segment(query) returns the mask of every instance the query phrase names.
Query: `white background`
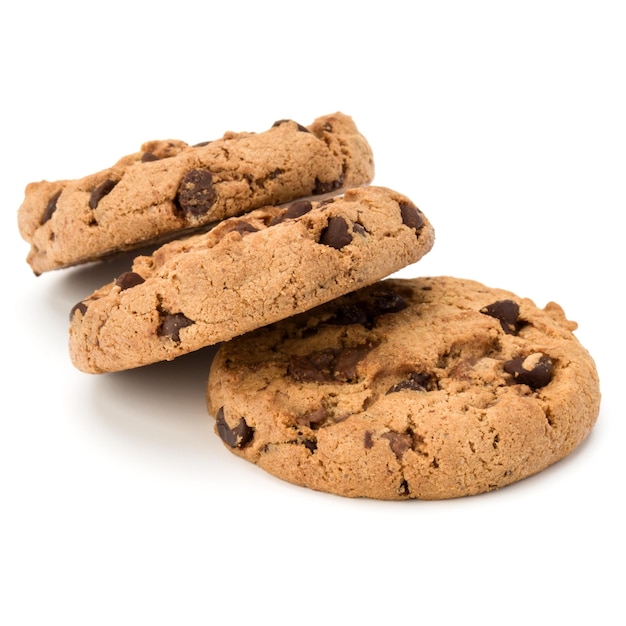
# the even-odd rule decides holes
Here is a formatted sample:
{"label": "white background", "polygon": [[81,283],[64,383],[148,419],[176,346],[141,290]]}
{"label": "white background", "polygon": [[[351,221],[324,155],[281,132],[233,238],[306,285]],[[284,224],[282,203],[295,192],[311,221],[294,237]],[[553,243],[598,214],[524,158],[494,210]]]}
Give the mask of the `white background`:
{"label": "white background", "polygon": [[[623,320],[625,172],[625,23],[620,2],[315,2],[108,2],[103,4],[25,1],[1,9],[2,265],[3,269],[0,475],[0,623],[85,625],[258,623],[625,624],[624,512],[626,429],[622,397],[626,380]],[[24,260],[29,246],[18,235],[16,214],[27,182],[81,177],[108,166],[149,139],[178,138],[193,143],[221,136],[227,130],[265,131],[276,119],[291,118],[303,124],[338,109],[352,116],[373,147],[377,166],[375,183],[406,193],[432,221],[438,237],[432,252],[400,276],[448,274],[511,290],[542,305],[555,299],[579,325],[577,336],[597,361],[604,399],[596,429],[575,453],[543,473],[495,493],[453,501],[392,503],[346,499],[289,486],[229,453],[213,433],[213,420],[205,410],[204,393],[211,350],[130,372],[92,377],[73,369],[67,353],[68,311],[76,302],[129,267],[130,259],[34,277]]]}

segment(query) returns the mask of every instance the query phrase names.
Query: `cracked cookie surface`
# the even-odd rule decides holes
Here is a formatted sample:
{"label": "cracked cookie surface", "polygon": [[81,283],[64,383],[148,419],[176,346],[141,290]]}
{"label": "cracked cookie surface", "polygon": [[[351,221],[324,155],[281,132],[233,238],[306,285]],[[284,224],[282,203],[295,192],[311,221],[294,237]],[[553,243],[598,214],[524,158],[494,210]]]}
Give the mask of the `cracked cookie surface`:
{"label": "cracked cookie surface", "polygon": [[308,128],[290,120],[280,120],[263,133],[226,133],[222,138],[193,146],[178,140],[150,141],[142,145],[139,152],[123,157],[112,167],[77,180],[44,181],[27,184],[24,200],[18,211],[18,224],[21,235],[31,245],[27,260],[35,274],[97,260],[119,252],[160,243],[200,229],[206,229],[220,220],[271,204],[287,203],[302,197],[319,195],[372,182],[374,171],[372,150],[350,117],[339,112],[317,118]]}
{"label": "cracked cookie surface", "polygon": [[494,490],[541,471],[572,452],[590,432],[598,416],[600,397],[598,377],[592,358],[572,333],[577,327],[554,302],[540,310],[531,300],[472,281],[447,277],[384,280],[299,315],[222,344],[213,362],[207,388],[207,409],[216,418],[215,430],[229,450],[284,480],[310,488],[344,496],[390,500],[455,498]]}
{"label": "cracked cookie surface", "polygon": [[208,232],[165,244],[149,256],[137,256],[131,269],[78,303],[70,313],[70,354],[75,367],[90,373],[118,371],[174,358],[200,348],[233,338],[246,332],[306,310],[381,279],[418,260],[433,247],[434,231],[426,216],[405,196],[387,188],[369,186],[347,190],[344,194],[318,202],[298,201],[286,207],[272,206],[253,211],[243,216],[226,219]]}

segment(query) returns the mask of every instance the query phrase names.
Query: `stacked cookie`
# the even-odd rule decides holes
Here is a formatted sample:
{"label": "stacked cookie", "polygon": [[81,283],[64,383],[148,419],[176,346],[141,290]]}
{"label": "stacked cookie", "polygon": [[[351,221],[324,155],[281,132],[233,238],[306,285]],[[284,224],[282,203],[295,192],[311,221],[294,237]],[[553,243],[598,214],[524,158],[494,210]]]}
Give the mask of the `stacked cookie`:
{"label": "stacked cookie", "polygon": [[385,499],[442,499],[490,491],[538,472],[570,453],[588,435],[599,413],[599,383],[593,360],[572,334],[576,327],[553,302],[542,309],[510,292],[451,277],[392,279],[389,275],[418,261],[434,244],[434,229],[425,215],[402,193],[372,184],[374,172],[372,150],[349,116],[338,113],[318,118],[308,127],[283,119],[263,133],[226,133],[221,139],[193,146],[177,141],[152,141],[106,170],[80,180],[31,183],[18,214],[21,235],[32,245],[27,260],[36,274],[104,258],[119,251],[157,245],[152,255],[138,255],[129,270],[74,305],[70,315],[70,355],[75,366],[87,373],[114,372],[174,358],[210,345],[221,344],[208,373],[207,402],[217,433],[229,450],[283,479],[310,488],[346,496]]}

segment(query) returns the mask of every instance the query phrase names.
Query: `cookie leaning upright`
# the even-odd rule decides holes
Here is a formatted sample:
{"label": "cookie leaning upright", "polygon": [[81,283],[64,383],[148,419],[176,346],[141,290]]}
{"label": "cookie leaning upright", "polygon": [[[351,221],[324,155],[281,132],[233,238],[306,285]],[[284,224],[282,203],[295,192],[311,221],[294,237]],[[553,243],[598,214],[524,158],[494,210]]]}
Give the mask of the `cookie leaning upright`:
{"label": "cookie leaning upright", "polygon": [[429,221],[406,196],[386,188],[367,186],[348,190],[343,195],[317,202],[299,201],[288,207],[271,206],[225,220],[210,231],[165,244],[151,255],[136,257],[131,270],[87,297],[72,310],[70,325],[70,352],[74,365],[85,372],[98,373],[123,370],[165,360],[226,340],[308,309],[381,279],[418,260],[432,248],[434,241],[434,231]]}
{"label": "cookie leaning upright", "polygon": [[350,117],[338,112],[318,118],[308,128],[289,120],[278,121],[267,131],[260,133],[227,133],[220,139],[193,146],[177,140],[153,141],[144,144],[139,152],[123,157],[112,167],[77,180],[44,181],[28,184],[24,200],[18,211],[18,224],[21,235],[31,246],[27,259],[35,274],[97,260],[115,253],[173,239],[197,229],[205,229],[219,220],[271,204],[285,203],[302,197],[318,195],[371,182],[374,172],[372,150]]}
{"label": "cookie leaning upright", "polygon": [[345,496],[393,500],[454,498],[493,490],[535,474],[571,453],[590,432],[598,416],[600,397],[598,377],[592,358],[572,333],[576,326],[554,302],[540,310],[531,300],[469,280],[439,277],[382,281],[317,308],[222,344],[213,361],[207,389],[208,410],[216,419],[215,428],[227,449],[282,479],[317,490]]}

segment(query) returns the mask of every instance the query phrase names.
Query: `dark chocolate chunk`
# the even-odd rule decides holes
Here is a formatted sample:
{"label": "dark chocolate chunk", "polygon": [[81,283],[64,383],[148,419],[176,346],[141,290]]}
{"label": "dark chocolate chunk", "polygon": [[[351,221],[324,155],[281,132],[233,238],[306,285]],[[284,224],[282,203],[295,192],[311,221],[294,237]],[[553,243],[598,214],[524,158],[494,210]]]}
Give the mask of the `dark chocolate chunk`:
{"label": "dark chocolate chunk", "polygon": [[367,302],[357,302],[357,303],[345,305],[338,308],[333,315],[327,322],[331,324],[344,326],[345,325],[360,324],[371,329],[374,325],[370,309]]}
{"label": "dark chocolate chunk", "polygon": [[304,200],[302,201],[295,202],[289,206],[282,216],[283,219],[295,219],[307,213],[312,210],[312,202]]}
{"label": "dark chocolate chunk", "polygon": [[357,378],[357,365],[375,346],[368,344],[352,347],[354,348],[330,349],[315,352],[305,356],[292,356],[287,369],[287,374],[297,381],[304,382],[355,382]]}
{"label": "dark chocolate chunk", "polygon": [[319,195],[331,192],[341,188],[343,184],[343,174],[338,179],[328,182],[321,181],[317,178],[316,178],[314,187],[312,191],[312,195]]}
{"label": "dark chocolate chunk", "polygon": [[312,440],[303,440],[302,443],[311,453],[315,452],[317,448],[317,442]]}
{"label": "dark chocolate chunk", "polygon": [[[293,122],[293,120],[286,119],[282,119],[277,121],[272,125],[272,127],[276,127],[289,122]],[[310,131],[309,129],[302,125],[296,122],[295,122],[299,131],[309,133]]]}
{"label": "dark chocolate chunk", "polygon": [[336,249],[341,249],[352,241],[352,236],[349,231],[347,223],[343,217],[340,216],[330,217],[327,227],[322,232],[318,243],[332,247]]}
{"label": "dark chocolate chunk", "polygon": [[242,236],[246,234],[257,232],[260,230],[248,222],[244,220],[238,220],[234,225],[231,231],[239,232]]}
{"label": "dark chocolate chunk", "polygon": [[521,325],[519,318],[519,304],[511,300],[500,300],[493,303],[482,308],[480,312],[495,318],[499,320],[502,328],[506,334],[516,335]]}
{"label": "dark chocolate chunk", "polygon": [[410,228],[414,228],[419,233],[424,224],[423,217],[417,208],[411,204],[401,203],[400,206],[401,215],[403,223]]}
{"label": "dark chocolate chunk", "polygon": [[147,162],[159,160],[159,157],[154,154],[155,153],[148,152],[144,152],[141,158],[141,162]]}
{"label": "dark chocolate chunk", "polygon": [[505,371],[513,376],[515,383],[523,384],[527,385],[533,389],[537,389],[546,386],[552,380],[553,374],[553,364],[551,360],[548,356],[542,354],[540,355],[531,355],[528,357],[521,356],[505,362],[503,366]]}
{"label": "dark chocolate chunk", "polygon": [[40,222],[42,225],[48,221],[51,218],[57,207],[57,201],[61,194],[62,190],[57,191],[50,199],[47,204]]}
{"label": "dark chocolate chunk", "polygon": [[357,233],[362,236],[364,236],[368,234],[367,230],[362,224],[358,223],[354,223],[353,226],[353,232]]}
{"label": "dark chocolate chunk", "polygon": [[207,169],[193,169],[186,173],[182,179],[178,188],[176,199],[177,204],[184,213],[195,216],[205,215],[214,204],[217,198],[217,193],[213,185],[213,176]]}
{"label": "dark chocolate chunk", "polygon": [[69,318],[70,316],[70,320],[73,318],[74,314],[78,311],[84,316],[87,310],[87,305],[85,302],[81,301],[76,304],[71,308]]}
{"label": "dark chocolate chunk", "polygon": [[333,364],[333,379],[342,382],[352,382],[357,380],[357,373],[356,368],[359,363],[372,349],[372,345],[362,345],[352,348],[346,348],[340,351],[335,358]]}
{"label": "dark chocolate chunk", "polygon": [[242,416],[238,423],[234,428],[230,428],[225,419],[223,407],[218,410],[216,417],[216,422],[217,432],[222,441],[232,448],[243,448],[252,441],[254,434],[254,429],[249,426]]}
{"label": "dark chocolate chunk", "polygon": [[161,325],[156,333],[160,336],[170,336],[175,342],[180,342],[180,330],[195,323],[182,313],[170,314],[168,313],[163,316]]}
{"label": "dark chocolate chunk", "polygon": [[407,307],[406,300],[400,295],[392,291],[386,291],[371,292],[361,300],[348,305],[340,306],[328,321],[331,324],[343,325],[360,324],[369,329],[375,328],[378,317],[385,314],[398,312]]}
{"label": "dark chocolate chunk", "polygon": [[95,209],[102,198],[109,194],[117,184],[119,182],[117,181],[109,179],[102,183],[92,191],[90,196],[89,205],[91,209]]}
{"label": "dark chocolate chunk", "polygon": [[125,272],[118,277],[115,284],[123,290],[131,288],[145,282],[144,278],[138,274],[134,272]]}
{"label": "dark chocolate chunk", "polygon": [[313,353],[307,356],[292,356],[288,366],[287,372],[294,380],[304,382],[331,382],[333,379],[331,367],[335,354],[333,350],[328,350]]}
{"label": "dark chocolate chunk", "polygon": [[366,449],[370,449],[373,447],[373,443],[372,432],[367,430],[364,434],[364,446]]}
{"label": "dark chocolate chunk", "polygon": [[390,432],[383,434],[382,437],[388,440],[391,448],[397,458],[401,458],[407,450],[411,449],[413,445],[413,438],[411,432],[401,433],[390,431]]}
{"label": "dark chocolate chunk", "polygon": [[317,205],[317,208],[320,209],[326,207],[335,202],[336,198],[337,197],[331,197],[320,201]]}
{"label": "dark chocolate chunk", "polygon": [[329,413],[323,406],[315,410],[310,411],[296,418],[296,423],[300,425],[308,427],[312,429],[317,429],[325,423],[329,417]]}
{"label": "dark chocolate chunk", "polygon": [[422,392],[427,391],[432,388],[432,378],[430,374],[425,373],[411,372],[406,379],[391,387],[387,392],[387,394],[399,392],[405,390],[418,391]]}
{"label": "dark chocolate chunk", "polygon": [[407,307],[407,302],[401,295],[393,291],[386,291],[373,292],[371,295],[371,311],[373,315],[377,317],[384,314],[399,312]]}
{"label": "dark chocolate chunk", "polygon": [[283,222],[283,221],[295,219],[311,211],[312,209],[312,202],[304,200],[295,202],[288,207],[281,215],[275,217],[270,224],[272,226]]}
{"label": "dark chocolate chunk", "polygon": [[192,147],[203,147],[213,142],[210,139],[209,141],[205,141],[194,144]]}

